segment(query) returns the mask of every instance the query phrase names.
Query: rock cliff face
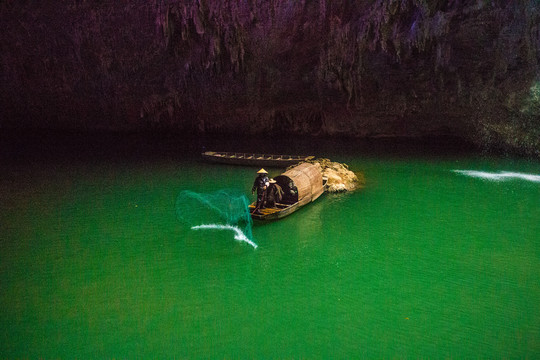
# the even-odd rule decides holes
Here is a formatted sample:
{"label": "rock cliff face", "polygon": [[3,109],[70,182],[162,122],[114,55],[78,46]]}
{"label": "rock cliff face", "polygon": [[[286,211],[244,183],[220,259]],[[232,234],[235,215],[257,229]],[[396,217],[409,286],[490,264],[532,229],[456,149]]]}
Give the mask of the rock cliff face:
{"label": "rock cliff face", "polygon": [[64,1],[60,4],[7,0],[0,3],[1,46],[0,127],[47,127],[85,129],[116,129],[171,128],[189,131],[261,133],[287,132],[317,135],[382,136],[415,136],[445,134],[462,136],[487,145],[500,145],[540,155],[540,6],[536,0],[500,1],[428,0],[241,0],[167,0],[119,2]]}

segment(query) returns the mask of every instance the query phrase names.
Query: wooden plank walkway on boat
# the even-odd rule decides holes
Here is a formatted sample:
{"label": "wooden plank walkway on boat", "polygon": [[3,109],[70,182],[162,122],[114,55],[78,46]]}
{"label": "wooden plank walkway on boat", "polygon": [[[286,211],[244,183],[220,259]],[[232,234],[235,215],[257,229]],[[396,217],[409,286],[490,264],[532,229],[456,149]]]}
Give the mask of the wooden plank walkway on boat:
{"label": "wooden plank walkway on boat", "polygon": [[285,155],[259,154],[255,153],[227,152],[221,152],[207,151],[202,153],[202,157],[206,160],[213,162],[229,164],[261,166],[274,167],[285,167],[296,164],[302,161],[312,160],[315,156]]}
{"label": "wooden plank walkway on boat", "polygon": [[322,176],[320,165],[316,163],[303,163],[274,178],[283,191],[283,197],[280,202],[271,207],[256,210],[256,201],[249,205],[249,209],[253,219],[262,220],[276,220],[289,215],[305,205],[316,200],[324,191],[324,180]]}
{"label": "wooden plank walkway on boat", "polygon": [[256,203],[251,204],[249,207],[251,215],[253,219],[262,220],[275,220],[280,219],[296,211],[300,207],[298,202],[292,204],[288,204],[276,203],[275,207],[267,208],[261,208],[258,212],[254,212],[256,205]]}

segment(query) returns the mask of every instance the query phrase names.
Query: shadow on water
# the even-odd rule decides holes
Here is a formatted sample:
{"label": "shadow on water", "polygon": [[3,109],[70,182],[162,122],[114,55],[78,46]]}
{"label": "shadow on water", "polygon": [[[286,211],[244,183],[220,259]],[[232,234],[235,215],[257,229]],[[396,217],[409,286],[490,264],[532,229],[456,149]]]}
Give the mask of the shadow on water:
{"label": "shadow on water", "polygon": [[178,133],[134,132],[88,132],[37,130],[4,130],[0,135],[0,161],[6,163],[24,161],[74,162],[89,161],[136,161],[158,159],[178,160],[188,158],[196,158],[205,150],[263,153],[313,155],[317,157],[329,157],[335,154],[375,156],[410,156],[426,154],[433,155],[481,153],[478,148],[458,138],[450,137],[356,139],[343,137],[275,136],[269,137],[236,135],[187,135]]}
{"label": "shadow on water", "polygon": [[454,137],[393,138],[371,138],[361,139],[346,137],[326,137],[288,136],[267,138],[261,137],[215,136],[203,138],[201,147],[207,150],[283,154],[313,155],[317,157],[329,157],[336,154],[345,155],[358,155],[391,157],[398,156],[403,157],[427,154],[431,155],[460,154],[480,153],[480,149],[461,139]]}
{"label": "shadow on water", "polygon": [[115,162],[150,160],[159,159],[179,159],[196,153],[195,147],[199,145],[191,138],[179,135],[148,133],[87,132],[83,132],[36,130],[32,131],[14,130],[4,130],[0,135],[0,147],[2,151],[0,155],[0,162],[15,163],[23,161],[32,162],[46,162],[57,163],[110,161]]}

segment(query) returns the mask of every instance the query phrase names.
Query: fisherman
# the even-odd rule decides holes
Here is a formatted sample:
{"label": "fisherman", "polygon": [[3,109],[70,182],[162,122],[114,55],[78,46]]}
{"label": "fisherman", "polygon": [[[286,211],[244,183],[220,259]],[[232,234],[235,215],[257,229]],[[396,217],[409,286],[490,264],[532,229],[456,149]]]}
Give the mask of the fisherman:
{"label": "fisherman", "polygon": [[264,208],[264,200],[266,191],[269,185],[269,179],[267,175],[269,173],[265,169],[261,168],[257,173],[258,175],[255,180],[252,189],[252,195],[257,189],[257,199],[256,206],[254,212],[255,213],[259,214],[261,208]]}
{"label": "fisherman", "polygon": [[276,203],[278,203],[282,200],[284,192],[280,185],[278,185],[276,181],[274,179],[270,179],[269,182],[269,186],[267,190],[266,205],[269,207],[274,207]]}

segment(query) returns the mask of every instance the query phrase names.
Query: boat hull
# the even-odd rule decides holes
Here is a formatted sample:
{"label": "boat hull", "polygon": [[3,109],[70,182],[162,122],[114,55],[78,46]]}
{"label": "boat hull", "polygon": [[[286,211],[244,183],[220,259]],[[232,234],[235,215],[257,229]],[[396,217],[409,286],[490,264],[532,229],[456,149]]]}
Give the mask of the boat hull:
{"label": "boat hull", "polygon": [[202,153],[203,160],[204,159],[211,162],[218,163],[238,165],[256,166],[279,167],[285,167],[296,164],[300,162],[309,160],[315,158],[312,156],[282,155],[261,154],[247,153],[219,152],[214,152],[209,151]]}
{"label": "boat hull", "polygon": [[259,210],[260,214],[254,212],[256,206],[255,202],[249,206],[249,210],[253,219],[260,220],[277,220],[287,216],[291,214],[297,210],[302,206],[297,202],[293,204],[277,204],[276,207],[264,208]]}
{"label": "boat hull", "polygon": [[[281,196],[278,203],[273,207],[261,209],[255,213],[256,203],[252,203],[249,207],[253,219],[262,220],[276,220],[289,215],[301,207],[315,201],[324,191],[324,182],[322,177],[320,165],[306,162],[291,168],[280,175],[274,178],[276,189],[280,189]],[[269,192],[273,193],[273,189]]]}

